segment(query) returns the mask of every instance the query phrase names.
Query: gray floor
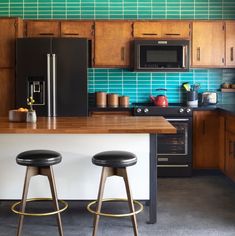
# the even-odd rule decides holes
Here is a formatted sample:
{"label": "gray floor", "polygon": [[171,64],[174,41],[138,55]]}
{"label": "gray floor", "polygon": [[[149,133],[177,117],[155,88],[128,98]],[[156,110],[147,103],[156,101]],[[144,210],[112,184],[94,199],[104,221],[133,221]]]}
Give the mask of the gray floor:
{"label": "gray floor", "polygon": [[[201,175],[190,178],[167,178],[159,179],[159,184],[158,189],[159,193],[158,208],[158,223],[153,225],[146,224],[147,216],[147,206],[145,211],[138,215],[139,235],[144,236],[207,236],[235,236],[235,184],[222,175],[217,175],[211,176]],[[91,235],[92,229],[92,217],[85,209],[86,202],[76,201],[70,202],[70,208],[62,215],[63,219],[64,229],[65,236],[73,236],[77,235],[84,236]],[[55,217],[45,217],[43,218],[26,218],[24,226],[24,236],[54,236],[58,235],[56,225]],[[100,222],[99,229],[99,236],[126,236],[133,235],[130,219],[126,218],[118,219],[106,218],[102,217]],[[0,202],[0,236],[7,236],[16,235],[17,217],[8,210],[12,202],[6,201]],[[119,206],[119,210],[125,207]],[[104,207],[109,209],[109,206]]]}

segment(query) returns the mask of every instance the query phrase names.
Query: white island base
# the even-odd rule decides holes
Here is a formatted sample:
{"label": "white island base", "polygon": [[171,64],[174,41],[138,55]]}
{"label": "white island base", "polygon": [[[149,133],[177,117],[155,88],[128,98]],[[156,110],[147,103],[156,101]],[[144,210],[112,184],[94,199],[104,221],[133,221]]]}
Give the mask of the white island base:
{"label": "white island base", "polygon": [[[54,170],[58,195],[59,199],[78,200],[83,200],[96,199],[102,167],[96,166],[92,164],[91,159],[93,155],[99,152],[111,150],[119,150],[130,151],[137,155],[138,160],[136,165],[127,168],[129,176],[133,197],[137,199],[145,200],[149,199],[149,134],[0,134],[0,154],[1,162],[0,169],[0,199],[21,199],[24,179],[26,167],[17,165],[15,159],[18,153],[32,149],[48,149],[57,151],[61,153],[63,157],[62,162],[54,166]],[[46,197],[50,196],[49,185],[45,176],[36,176],[31,179],[29,193],[28,197]],[[107,179],[104,197],[126,197],[124,184],[122,178],[115,176]]]}

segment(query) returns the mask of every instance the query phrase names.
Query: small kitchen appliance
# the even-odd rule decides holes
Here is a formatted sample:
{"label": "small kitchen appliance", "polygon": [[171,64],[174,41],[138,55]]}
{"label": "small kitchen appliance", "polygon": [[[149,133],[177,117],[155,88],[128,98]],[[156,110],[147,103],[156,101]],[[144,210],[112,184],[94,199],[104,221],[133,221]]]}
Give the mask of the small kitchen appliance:
{"label": "small kitchen appliance", "polygon": [[217,93],[215,92],[203,92],[202,95],[202,104],[205,105],[213,105],[217,104]]}
{"label": "small kitchen appliance", "polygon": [[[154,105],[161,107],[167,107],[168,105],[168,101],[167,96],[163,95],[159,95],[155,97],[154,96],[150,96],[151,101],[155,104]],[[165,91],[168,89],[160,88],[155,90],[159,91]]]}

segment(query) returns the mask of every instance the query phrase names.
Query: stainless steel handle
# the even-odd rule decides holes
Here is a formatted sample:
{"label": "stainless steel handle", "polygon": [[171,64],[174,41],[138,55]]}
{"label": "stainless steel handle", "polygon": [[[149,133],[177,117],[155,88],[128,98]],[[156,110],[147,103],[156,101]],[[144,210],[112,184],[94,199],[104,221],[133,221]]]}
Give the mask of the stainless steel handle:
{"label": "stainless steel handle", "polygon": [[54,54],[52,54],[52,69],[53,71],[52,76],[53,92],[53,101],[52,99],[53,107],[53,113],[52,115],[53,117],[56,116],[56,55]]}
{"label": "stainless steel handle", "polygon": [[172,165],[168,164],[170,165],[158,165],[156,166],[161,168],[164,167],[181,167],[185,168],[190,166],[188,165]]}
{"label": "stainless steel handle", "polygon": [[200,61],[200,47],[198,47],[197,50],[197,60]]}
{"label": "stainless steel handle", "polygon": [[234,61],[234,48],[232,46],[230,49],[230,60],[233,61]]}
{"label": "stainless steel handle", "polygon": [[180,119],[169,119],[171,118],[167,119],[169,118],[165,119],[168,121],[188,121],[190,120],[186,118],[182,119],[184,118]]}
{"label": "stainless steel handle", "polygon": [[50,56],[51,58],[50,54],[47,54],[47,93],[48,91],[47,95],[48,111],[48,116],[51,116],[51,85],[50,87],[51,82],[50,73],[51,75],[50,66]]}
{"label": "stainless steel handle", "polygon": [[125,59],[125,47],[121,47],[121,60],[124,61]]}
{"label": "stainless steel handle", "polygon": [[186,50],[187,50],[186,46],[183,46],[182,51],[183,56],[182,54],[183,61],[182,62],[182,67],[185,68],[186,66],[185,67],[186,55]]}

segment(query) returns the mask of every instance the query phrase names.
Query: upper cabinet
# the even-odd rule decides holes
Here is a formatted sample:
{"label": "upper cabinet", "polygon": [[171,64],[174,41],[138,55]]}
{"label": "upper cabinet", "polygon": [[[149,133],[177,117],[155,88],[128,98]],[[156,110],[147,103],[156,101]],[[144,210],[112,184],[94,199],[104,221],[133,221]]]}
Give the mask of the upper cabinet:
{"label": "upper cabinet", "polygon": [[92,39],[94,34],[93,35],[94,23],[93,21],[62,21],[61,24],[61,36],[64,37],[80,37]]}
{"label": "upper cabinet", "polygon": [[128,67],[130,64],[130,42],[132,38],[132,22],[126,21],[96,21],[95,24],[95,66],[100,67]]}
{"label": "upper cabinet", "polygon": [[226,27],[225,25],[226,31],[226,67],[235,67],[235,22],[233,21],[226,21]]}
{"label": "upper cabinet", "polygon": [[14,18],[1,18],[0,21],[0,56],[0,68],[14,68],[15,66],[15,40],[17,37],[21,37],[23,32],[23,25],[22,20]]}
{"label": "upper cabinet", "polygon": [[49,20],[42,21],[38,20],[36,21],[32,20],[30,21],[26,21],[26,36],[29,37],[59,37],[60,35],[60,23],[59,21]]}
{"label": "upper cabinet", "polygon": [[188,21],[138,21],[134,22],[134,34],[133,32],[134,37],[149,38],[189,38],[190,36],[190,22]]}
{"label": "upper cabinet", "polygon": [[225,67],[225,44],[224,25],[224,21],[193,21],[192,28],[192,58],[191,67]]}

